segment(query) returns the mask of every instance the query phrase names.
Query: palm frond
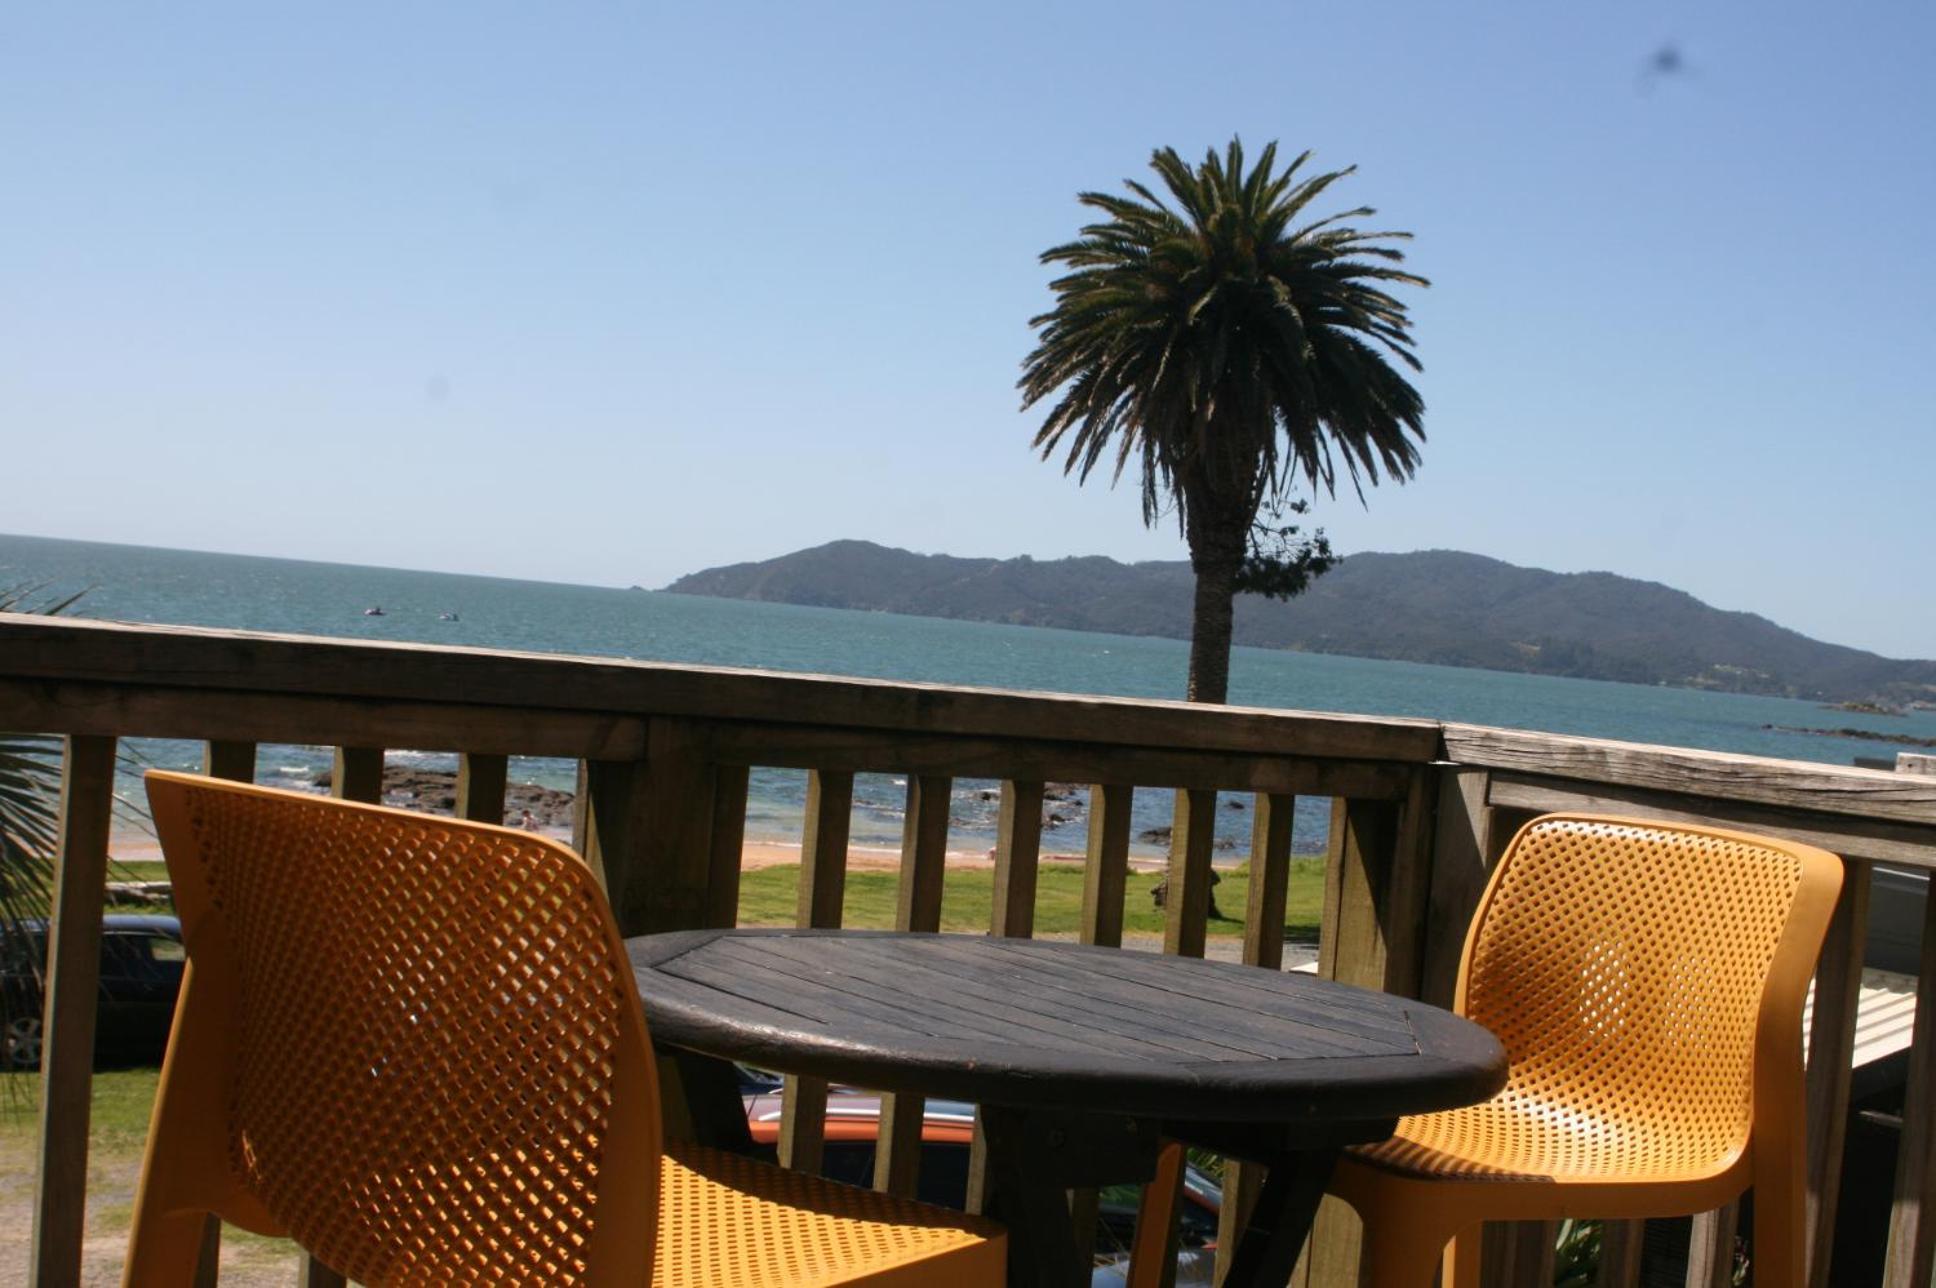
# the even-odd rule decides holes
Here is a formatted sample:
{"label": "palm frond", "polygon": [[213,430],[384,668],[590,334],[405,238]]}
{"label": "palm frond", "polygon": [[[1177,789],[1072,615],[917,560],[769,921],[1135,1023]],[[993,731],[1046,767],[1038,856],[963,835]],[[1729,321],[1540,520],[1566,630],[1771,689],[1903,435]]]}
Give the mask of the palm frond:
{"label": "palm frond", "polygon": [[1349,223],[1376,213],[1367,205],[1312,219],[1307,209],[1356,168],[1308,173],[1309,150],[1279,169],[1274,141],[1248,166],[1240,138],[1191,165],[1173,148],[1156,148],[1149,161],[1158,185],[1125,179],[1126,196],[1084,191],[1078,201],[1104,217],[1040,258],[1071,270],[1051,283],[1055,305],[1029,321],[1039,335],[1018,382],[1024,408],[1052,404],[1033,442],[1045,457],[1062,452],[1065,470],[1083,479],[1113,451],[1115,480],[1140,456],[1146,523],[1173,513],[1188,536],[1194,510],[1214,511],[1230,524],[1299,485],[1334,493],[1340,473],[1362,499],[1364,486],[1411,477],[1423,439],[1421,398],[1399,370],[1420,371],[1406,306],[1385,287],[1426,287],[1426,278],[1402,268],[1401,230],[1366,231]]}

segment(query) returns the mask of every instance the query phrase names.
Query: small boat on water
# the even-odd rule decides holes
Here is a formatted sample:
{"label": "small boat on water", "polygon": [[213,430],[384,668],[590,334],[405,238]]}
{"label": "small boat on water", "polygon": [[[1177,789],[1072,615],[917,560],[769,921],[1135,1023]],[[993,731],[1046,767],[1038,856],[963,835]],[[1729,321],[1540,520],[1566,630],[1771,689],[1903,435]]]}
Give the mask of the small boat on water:
{"label": "small boat on water", "polygon": [[374,605],[363,610],[363,615],[370,617],[379,617],[385,615],[384,609],[379,605]]}
{"label": "small boat on water", "polygon": [[439,621],[457,622],[461,620],[458,613],[451,611],[440,613]]}

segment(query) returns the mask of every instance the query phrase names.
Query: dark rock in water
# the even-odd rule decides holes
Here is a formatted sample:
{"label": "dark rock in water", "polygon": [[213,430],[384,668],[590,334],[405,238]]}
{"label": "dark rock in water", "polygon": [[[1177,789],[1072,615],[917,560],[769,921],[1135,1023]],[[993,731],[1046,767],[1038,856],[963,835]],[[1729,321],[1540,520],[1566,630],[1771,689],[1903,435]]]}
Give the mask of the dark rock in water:
{"label": "dark rock in water", "polygon": [[[456,773],[401,765],[385,765],[383,780],[383,803],[437,814],[452,815],[456,804]],[[570,829],[572,822],[573,793],[527,783],[507,783],[504,822],[515,827],[528,809],[538,828],[549,831]],[[333,772],[327,768],[316,773],[313,783],[318,790],[328,792],[333,782]]]}
{"label": "dark rock in water", "polygon": [[1229,810],[1240,811],[1246,807],[1245,802],[1242,797],[1232,797],[1225,800],[1224,807]]}
{"label": "dark rock in water", "polygon": [[[1137,834],[1137,839],[1153,844],[1166,845],[1170,844],[1173,838],[1173,829],[1169,826],[1160,826],[1143,830]],[[1243,843],[1238,837],[1218,836],[1213,839],[1213,849],[1220,852],[1230,852],[1239,849]]]}
{"label": "dark rock in water", "polygon": [[1884,732],[1847,727],[1833,729],[1764,724],[1766,730],[1797,734],[1867,741],[1907,746],[1936,748],[1936,738],[1926,738],[1908,734]]}

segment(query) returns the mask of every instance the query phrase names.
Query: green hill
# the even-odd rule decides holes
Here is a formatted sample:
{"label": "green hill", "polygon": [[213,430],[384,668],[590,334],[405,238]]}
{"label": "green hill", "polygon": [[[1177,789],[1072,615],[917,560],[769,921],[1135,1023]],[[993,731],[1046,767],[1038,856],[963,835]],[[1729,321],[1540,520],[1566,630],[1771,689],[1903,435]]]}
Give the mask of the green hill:
{"label": "green hill", "polygon": [[[1235,642],[1244,645],[1505,670],[1837,700],[1936,700],[1936,662],[1897,660],[1808,638],[1751,613],[1720,611],[1676,589],[1606,573],[1558,574],[1455,551],[1353,554],[1290,604],[1242,596],[1236,605]],[[666,588],[669,592],[1188,639],[1192,578],[1187,562],[1120,563],[1103,557],[995,560],[923,555],[860,541],[841,541],[768,560],[690,573]]]}

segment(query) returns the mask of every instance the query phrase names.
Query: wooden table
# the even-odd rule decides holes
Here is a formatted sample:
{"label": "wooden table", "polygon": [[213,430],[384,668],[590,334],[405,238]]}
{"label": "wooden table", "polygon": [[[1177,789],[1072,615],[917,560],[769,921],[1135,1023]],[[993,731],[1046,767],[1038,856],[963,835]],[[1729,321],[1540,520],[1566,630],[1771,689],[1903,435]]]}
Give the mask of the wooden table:
{"label": "wooden table", "polygon": [[[647,936],[627,943],[654,1042],[711,1057],[876,1089],[966,1100],[981,1104],[993,1193],[990,1210],[1009,1227],[1011,1284],[1078,1284],[1090,1280],[1065,1203],[1069,1188],[1149,1180],[1161,1137],[1181,1138],[1270,1167],[1226,1284],[1285,1282],[1341,1146],[1388,1137],[1398,1116],[1477,1102],[1504,1085],[1505,1051],[1485,1029],[1425,1004],[1291,973],[1052,941],[854,931],[714,930]],[[688,1082],[711,1069],[716,1084],[692,1096],[719,1144],[748,1140],[739,1098],[718,1080],[725,1064],[700,1060],[681,1065]]]}

